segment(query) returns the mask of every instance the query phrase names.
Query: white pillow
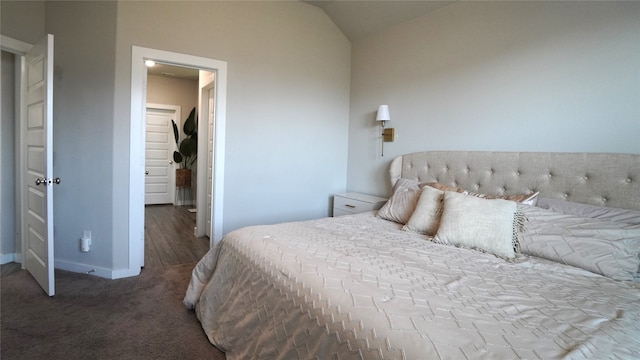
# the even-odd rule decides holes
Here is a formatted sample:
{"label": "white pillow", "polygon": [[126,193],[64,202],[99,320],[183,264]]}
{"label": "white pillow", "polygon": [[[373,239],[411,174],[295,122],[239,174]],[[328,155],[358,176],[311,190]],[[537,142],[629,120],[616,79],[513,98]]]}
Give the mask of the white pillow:
{"label": "white pillow", "polygon": [[616,222],[636,225],[640,225],[640,211],[636,210],[616,208],[594,205],[578,203],[557,199],[544,198],[540,198],[536,206],[539,207],[561,213],[579,216],[580,217],[601,219]]}
{"label": "white pillow", "polygon": [[445,192],[429,186],[425,186],[422,190],[419,196],[416,207],[408,222],[403,226],[402,230],[424,234],[431,236],[435,235],[439,227],[442,210],[442,204]]}
{"label": "white pillow", "polygon": [[395,183],[393,194],[381,208],[378,213],[378,216],[384,219],[404,224],[408,221],[415,209],[420,193],[421,188],[427,184],[425,183],[421,183],[417,181],[401,178]]}
{"label": "white pillow", "polygon": [[433,241],[437,243],[475,249],[493,254],[504,259],[514,259],[519,248],[518,233],[523,227],[524,217],[519,213],[516,202],[500,199],[486,199],[454,192],[446,191],[444,195],[443,211],[440,224]]}
{"label": "white pillow", "polygon": [[522,235],[521,241],[522,253],[581,268],[591,272],[603,275],[616,280],[631,280],[640,281],[640,225],[635,225],[595,218],[591,218],[568,214],[564,214],[537,207],[527,206],[522,206],[521,210],[529,220],[526,231]]}

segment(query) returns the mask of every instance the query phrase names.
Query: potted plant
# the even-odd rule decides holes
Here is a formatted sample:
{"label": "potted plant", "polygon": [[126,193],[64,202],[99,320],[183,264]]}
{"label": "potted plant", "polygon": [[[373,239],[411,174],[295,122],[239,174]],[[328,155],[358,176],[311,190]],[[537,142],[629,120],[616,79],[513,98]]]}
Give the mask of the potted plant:
{"label": "potted plant", "polygon": [[180,168],[176,170],[176,187],[191,187],[191,169],[197,158],[197,149],[198,145],[197,138],[197,129],[196,108],[194,107],[185,121],[183,127],[184,138],[181,142],[177,124],[172,120],[175,141],[178,150],[173,152],[173,158],[176,163],[180,164]]}

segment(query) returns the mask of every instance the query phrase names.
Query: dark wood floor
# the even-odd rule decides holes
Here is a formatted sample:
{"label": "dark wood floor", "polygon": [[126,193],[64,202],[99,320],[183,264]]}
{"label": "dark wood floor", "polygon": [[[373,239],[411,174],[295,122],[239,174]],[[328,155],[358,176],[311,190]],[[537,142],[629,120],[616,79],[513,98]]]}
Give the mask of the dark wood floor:
{"label": "dark wood floor", "polygon": [[[209,250],[209,237],[195,237],[194,232],[196,214],[188,212],[189,206],[159,205],[145,206],[145,268],[170,266],[191,263],[199,260]],[[21,270],[21,263],[8,263],[0,266],[0,277],[4,277]]]}
{"label": "dark wood floor", "polygon": [[209,237],[195,237],[194,232],[196,213],[188,212],[189,206],[159,205],[147,205],[145,209],[145,267],[163,267],[189,263],[199,260],[209,250]]}

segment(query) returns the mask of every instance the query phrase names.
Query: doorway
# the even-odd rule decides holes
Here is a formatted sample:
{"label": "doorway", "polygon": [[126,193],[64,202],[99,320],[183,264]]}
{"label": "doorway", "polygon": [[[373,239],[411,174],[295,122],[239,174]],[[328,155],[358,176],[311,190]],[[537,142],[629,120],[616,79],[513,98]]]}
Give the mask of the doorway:
{"label": "doorway", "polygon": [[[224,161],[226,106],[226,85],[227,67],[226,62],[212,59],[134,46],[132,50],[131,111],[130,146],[130,164],[129,231],[129,257],[130,271],[135,271],[144,265],[144,192],[145,114],[147,71],[144,62],[150,60],[181,67],[185,67],[205,70],[215,74],[215,88],[213,132],[212,139],[213,144],[212,155],[213,161],[211,187],[211,226],[210,247],[222,238],[222,221],[224,174]],[[208,134],[207,127],[208,123],[200,120],[197,127],[199,132],[197,167],[201,169],[207,169],[207,142],[204,135]],[[198,193],[198,198],[196,202],[198,217],[195,231],[198,236],[205,233],[206,220],[204,216],[206,209],[206,190]],[[207,183],[206,171],[198,171],[196,183],[203,185]]]}
{"label": "doorway", "polygon": [[[145,123],[145,219],[144,264],[145,268],[173,266],[196,261],[205,254],[209,243],[207,238],[194,236],[194,228],[196,224],[195,179],[197,172],[196,164],[186,160],[174,160],[174,151],[179,151],[185,158],[184,149],[180,151],[182,142],[188,137],[185,129],[188,125],[187,118],[191,116],[190,112],[193,108],[197,120],[200,70],[154,62],[147,62],[146,104]],[[183,169],[176,180],[177,169]],[[197,135],[191,139],[198,139]]]}
{"label": "doorway", "polygon": [[16,159],[18,154],[16,146],[19,145],[16,140],[19,134],[15,129],[19,129],[19,123],[16,119],[17,112],[15,108],[16,100],[16,65],[22,56],[3,50],[1,52],[2,89],[0,92],[2,96],[2,122],[0,126],[0,150],[2,165],[0,173],[0,201],[1,211],[3,215],[0,221],[0,264],[4,264],[22,261],[18,258],[21,251],[20,235],[21,231],[19,224],[21,216],[16,208],[19,203],[16,194],[20,194],[19,189],[16,185],[20,183]]}

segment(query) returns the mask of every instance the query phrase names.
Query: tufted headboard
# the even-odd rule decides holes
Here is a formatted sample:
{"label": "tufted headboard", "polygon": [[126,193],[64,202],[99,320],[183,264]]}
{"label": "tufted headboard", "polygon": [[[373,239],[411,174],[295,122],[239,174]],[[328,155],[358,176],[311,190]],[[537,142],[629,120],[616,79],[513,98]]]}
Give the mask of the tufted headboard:
{"label": "tufted headboard", "polygon": [[391,162],[390,173],[392,186],[400,177],[427,182],[437,182],[466,189],[471,191],[494,195],[511,195],[540,191],[540,197],[559,199],[575,202],[603,206],[640,210],[640,154],[588,153],[511,152],[429,151],[408,154],[397,157]]}

